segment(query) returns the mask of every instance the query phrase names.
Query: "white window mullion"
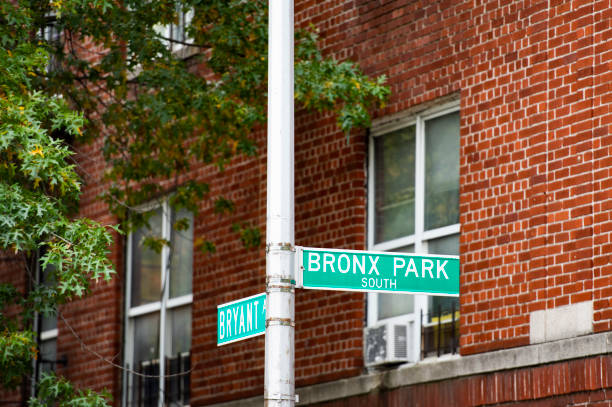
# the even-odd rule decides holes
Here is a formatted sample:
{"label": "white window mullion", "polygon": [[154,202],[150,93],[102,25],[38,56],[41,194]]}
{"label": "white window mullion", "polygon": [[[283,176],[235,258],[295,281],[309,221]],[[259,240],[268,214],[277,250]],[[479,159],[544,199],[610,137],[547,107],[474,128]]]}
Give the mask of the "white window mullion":
{"label": "white window mullion", "polygon": [[[416,126],[416,143],[415,166],[415,239],[414,243],[415,253],[424,253],[423,240],[424,224],[425,202],[425,126],[424,121],[421,117],[417,117]],[[422,322],[421,315],[427,314],[428,308],[428,297],[425,295],[414,295],[414,308],[416,316],[416,322],[412,340],[413,350],[413,355],[420,355]]]}
{"label": "white window mullion", "polygon": [[425,198],[425,147],[424,126],[424,122],[419,116],[416,123],[416,140],[415,169],[415,244],[415,253],[422,253],[422,239],[424,228]]}
{"label": "white window mullion", "polygon": [[370,137],[369,141],[368,168],[368,232],[368,248],[373,248],[375,241],[375,224],[376,202],[375,187],[376,189],[375,180],[375,162],[374,158],[375,154],[374,141],[374,137]]}
{"label": "white window mullion", "polygon": [[397,251],[397,249],[415,244],[415,235],[410,235],[396,239],[376,244],[370,246],[370,250],[379,251]]}
{"label": "white window mullion", "polygon": [[53,329],[41,332],[40,335],[40,340],[43,341],[44,341],[57,338],[58,336],[58,329],[56,328],[57,329]]}
{"label": "white window mullion", "polygon": [[155,312],[159,312],[161,308],[161,302],[152,302],[154,303],[149,303],[139,306],[128,309],[128,317],[132,318]]}
{"label": "white window mullion", "polygon": [[[124,334],[125,348],[124,362],[133,360],[133,351],[134,343],[132,331],[133,330],[129,315],[130,311],[132,278],[132,269],[131,265],[133,253],[132,252],[132,243],[133,237],[131,233],[127,235],[126,260],[126,276],[125,295],[124,297],[125,301],[124,305],[125,309],[124,316],[124,324],[125,330]],[[128,406],[128,395],[132,386],[132,375],[128,372],[124,372],[123,377],[122,406]],[[130,365],[129,368],[135,371],[134,366]]]}
{"label": "white window mullion", "polygon": [[170,309],[190,304],[193,302],[193,294],[187,294],[189,295],[184,295],[179,297],[171,298],[168,299],[166,305],[166,309]]}
{"label": "white window mullion", "polygon": [[[375,180],[375,162],[374,157],[375,153],[374,144],[374,137],[369,137],[369,143],[368,166],[368,218],[367,223],[368,231],[367,235],[368,243],[368,248],[370,251],[374,247],[375,237],[375,215],[376,211]],[[370,325],[374,324],[377,320],[378,312],[378,298],[376,293],[371,292],[367,294],[367,324]]]}
{"label": "white window mullion", "polygon": [[451,235],[456,234],[460,232],[460,225],[458,222],[457,224],[446,226],[439,228],[431,230],[425,231],[423,234],[423,240],[430,240]]}

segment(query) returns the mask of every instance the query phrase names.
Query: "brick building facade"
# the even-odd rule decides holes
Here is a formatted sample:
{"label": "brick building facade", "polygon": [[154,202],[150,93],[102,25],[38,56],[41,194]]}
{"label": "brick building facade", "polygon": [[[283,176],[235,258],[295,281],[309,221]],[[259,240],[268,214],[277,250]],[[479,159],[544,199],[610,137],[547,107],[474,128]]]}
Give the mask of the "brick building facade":
{"label": "brick building facade", "polygon": [[[295,1],[296,26],[315,25],[320,31],[321,45],[327,55],[353,60],[369,75],[386,74],[392,93],[387,106],[375,112],[371,130],[354,132],[348,144],[331,114],[295,113],[295,180],[296,245],[335,248],[442,252],[461,256],[460,304],[449,313],[452,302],[418,296],[409,300],[359,293],[296,290],[296,388],[301,404],[328,406],[469,406],[494,405],[567,406],[612,405],[612,177],[612,8],[611,0],[578,1],[534,0],[433,1],[421,0]],[[237,210],[230,217],[218,217],[206,201],[198,218],[193,220],[193,237],[208,235],[218,244],[216,254],[192,254],[191,285],[174,308],[170,297],[167,313],[190,308],[190,373],[186,382],[189,405],[262,405],[264,350],[264,336],[221,347],[216,347],[216,305],[265,291],[265,250],[246,251],[231,231],[232,222],[249,221],[266,228],[266,176],[265,133],[257,134],[261,154],[255,159],[237,159],[223,174],[202,166],[191,174],[211,181],[211,194],[221,193],[235,201]],[[55,369],[81,386],[111,390],[115,405],[141,400],[127,395],[135,385],[109,360],[124,367],[135,350],[126,346],[135,334],[128,328],[149,311],[125,302],[135,255],[128,239],[118,238],[111,254],[119,272],[111,283],[97,285],[90,296],[65,306],[62,313],[74,331],[60,320],[57,329],[57,355],[68,359]],[[405,364],[364,365],[364,329],[388,322],[417,326],[406,340],[415,360]],[[113,220],[97,197],[103,186],[90,181],[81,202],[82,214],[109,224]],[[442,326],[448,326],[448,315],[458,319],[458,351],[427,349],[427,335],[441,335]],[[81,149],[83,171],[94,180],[104,171],[98,144]],[[3,270],[15,267],[6,261]]]}

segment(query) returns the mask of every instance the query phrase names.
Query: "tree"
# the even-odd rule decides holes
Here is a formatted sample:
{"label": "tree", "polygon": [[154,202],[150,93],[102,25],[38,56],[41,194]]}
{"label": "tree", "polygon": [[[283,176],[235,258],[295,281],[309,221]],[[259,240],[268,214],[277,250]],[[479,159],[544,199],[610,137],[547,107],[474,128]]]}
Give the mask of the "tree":
{"label": "tree", "polygon": [[[14,389],[31,368],[31,360],[37,356],[36,344],[30,326],[35,312],[50,314],[60,305],[87,292],[90,280],[109,279],[113,271],[107,256],[107,248],[111,241],[111,235],[106,227],[87,219],[71,219],[70,215],[78,201],[81,183],[73,165],[68,163],[71,153],[61,136],[77,136],[84,124],[83,116],[71,110],[63,99],[46,94],[37,87],[38,73],[45,71],[49,59],[44,44],[39,45],[28,37],[34,24],[29,14],[9,2],[1,5],[3,22],[0,26],[0,214],[0,248],[26,258],[27,271],[32,274],[31,261],[43,248],[45,253],[40,260],[42,267],[53,266],[52,279],[58,283],[52,286],[38,285],[27,293],[20,292],[12,285],[0,283],[0,386]],[[76,391],[68,382],[55,380],[50,376],[40,382],[40,394],[46,394],[48,402],[70,399],[81,405],[105,405],[104,399],[95,393]],[[16,303],[22,311],[15,317],[9,317],[5,310]]]}
{"label": "tree", "polygon": [[[258,152],[252,136],[254,127],[265,123],[267,91],[267,2],[263,0],[248,1],[236,0],[151,0],[126,0],[120,8],[107,3],[74,2],[70,7],[64,6],[56,24],[67,40],[54,49],[58,67],[49,75],[45,85],[49,93],[61,93],[84,113],[89,120],[88,135],[95,138],[104,133],[104,154],[109,166],[105,179],[112,184],[105,197],[112,211],[135,227],[144,221],[140,216],[127,216],[130,209],[173,191],[171,205],[197,211],[197,201],[211,198],[218,213],[231,211],[234,205],[223,197],[208,197],[208,185],[200,181],[179,179],[197,163],[213,164],[222,170],[236,154],[254,155]],[[352,127],[369,125],[368,108],[383,101],[389,90],[383,86],[384,77],[372,80],[363,75],[354,64],[323,57],[317,47],[315,31],[298,30],[296,35],[295,92],[297,102],[310,109],[336,111],[340,128],[349,133]],[[177,22],[184,13],[192,16],[184,37],[170,36],[161,28]],[[248,228],[237,228],[243,236],[259,236]],[[202,241],[201,249],[215,249],[212,241]],[[86,50],[81,43],[85,37],[90,44]],[[248,246],[258,242],[244,239]],[[183,52],[176,53],[176,46],[181,46]],[[185,53],[194,55],[184,59]]]}
{"label": "tree", "polygon": [[[55,286],[38,286],[26,295],[7,285],[0,286],[0,308],[17,301],[23,308],[20,321],[0,315],[4,328],[0,341],[0,367],[10,374],[3,376],[3,386],[13,386],[28,369],[36,348],[28,328],[33,312],[53,313],[59,304],[87,293],[90,279],[109,279],[114,271],[106,256],[111,237],[107,227],[86,219],[70,217],[76,212],[81,182],[71,161],[70,138],[80,143],[103,137],[108,189],[103,197],[126,230],[146,224],[148,215],[130,209],[169,194],[171,207],[197,212],[199,200],[212,199],[217,213],[231,212],[235,205],[224,197],[210,196],[207,183],[184,177],[194,165],[207,164],[223,169],[235,156],[258,154],[252,131],[265,122],[267,59],[267,3],[262,0],[127,0],[115,3],[109,0],[0,0],[0,158],[0,226],[0,248],[30,258],[43,249],[42,267],[53,266]],[[369,108],[382,103],[390,91],[383,85],[385,77],[371,79],[362,74],[356,65],[324,57],[317,47],[317,33],[313,29],[296,31],[295,66],[295,100],[307,109],[335,111],[348,143],[352,127],[369,125]],[[98,404],[105,400],[93,393],[79,394],[66,382],[53,379],[42,380],[39,394],[81,397]],[[260,232],[251,225],[238,224],[233,227],[248,248],[260,245]],[[185,36],[169,35],[168,25],[181,28],[178,23],[187,15]],[[214,242],[205,239],[196,243],[202,251],[214,251]],[[47,29],[61,33],[61,41],[41,35]],[[147,243],[156,248],[168,243],[153,238]],[[177,219],[176,226],[180,229],[185,220]]]}

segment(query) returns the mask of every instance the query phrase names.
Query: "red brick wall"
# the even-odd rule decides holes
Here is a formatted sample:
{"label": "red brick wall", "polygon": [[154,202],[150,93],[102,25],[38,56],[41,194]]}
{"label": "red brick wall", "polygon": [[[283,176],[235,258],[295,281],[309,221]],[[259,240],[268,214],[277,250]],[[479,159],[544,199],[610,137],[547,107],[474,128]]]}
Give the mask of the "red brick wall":
{"label": "red brick wall", "polygon": [[469,68],[462,70],[462,164],[461,168],[462,278],[462,354],[529,343],[529,312],[594,299],[596,330],[610,330],[610,217],[610,196],[607,181],[610,169],[610,107],[609,71],[610,5],[608,1],[584,2],[524,1],[497,8],[497,2],[484,2],[470,10],[471,20],[477,24],[472,31],[476,44],[470,48]]}
{"label": "red brick wall", "polygon": [[[61,307],[61,312],[70,327],[65,324],[60,316],[58,320],[58,339],[57,354],[60,359],[65,355],[68,361],[67,366],[57,365],[57,373],[69,378],[79,387],[93,389],[97,391],[108,390],[117,404],[121,401],[121,371],[113,366],[108,361],[121,364],[123,324],[123,271],[124,257],[123,240],[120,236],[114,235],[115,245],[111,248],[110,259],[114,263],[117,273],[109,283],[101,282],[92,285],[92,293],[82,299],[76,299]],[[110,215],[107,206],[98,196],[103,192],[104,185],[101,181],[104,169],[104,163],[101,150],[102,140],[98,140],[91,146],[78,146],[76,158],[79,162],[78,172],[87,186],[82,192],[80,204],[80,215],[94,219],[105,225],[116,224],[116,220]]]}
{"label": "red brick wall", "polygon": [[202,237],[211,239],[217,244],[216,253],[205,255],[196,252],[194,259],[193,291],[194,297],[192,320],[192,362],[194,370],[191,376],[192,389],[191,398],[192,405],[202,405],[208,400],[219,399],[219,395],[245,396],[263,388],[263,368],[264,346],[263,336],[216,348],[216,306],[221,304],[265,291],[265,252],[263,243],[258,250],[246,251],[230,228],[233,222],[248,221],[257,226],[265,226],[265,157],[251,160],[240,159],[219,176],[214,169],[200,169],[202,177],[215,180],[211,185],[211,196],[222,194],[236,202],[236,212],[231,216],[222,217],[215,215],[210,203],[204,203],[200,217],[195,221],[194,238]]}
{"label": "red brick wall", "polygon": [[497,406],[572,407],[570,406],[607,407],[612,406],[612,357],[604,356],[535,367],[498,372],[493,374],[479,375],[438,382],[415,385],[353,397],[331,402],[316,404],[317,407],[367,407],[378,406],[391,407],[408,406],[420,407],[433,406],[456,407]]}
{"label": "red brick wall", "polygon": [[612,119],[612,89],[610,85],[612,81],[612,54],[610,50],[610,40],[612,36],[612,8],[610,2],[598,2],[593,5],[594,16],[592,21],[594,27],[592,35],[592,102],[590,111],[592,115],[592,148],[593,216],[593,241],[593,290],[595,331],[612,330],[612,268],[610,254],[612,250],[612,158],[612,133],[611,129]]}
{"label": "red brick wall", "polygon": [[[20,293],[25,293],[28,285],[28,275],[26,272],[26,261],[22,255],[15,256],[13,251],[0,251],[0,283],[12,284]],[[22,389],[19,388],[13,391],[0,387],[0,401],[6,401],[9,406],[11,402],[18,403],[22,398]],[[15,306],[9,306],[7,310],[3,310],[4,316],[9,317],[17,315],[20,310]],[[5,327],[0,327],[1,331]],[[26,383],[29,385],[29,381]]]}
{"label": "red brick wall", "polygon": [[[254,160],[240,160],[215,179],[213,194],[222,191],[236,202],[237,212],[230,217],[218,218],[208,207],[196,223],[195,236],[208,236],[220,243],[214,255],[196,255],[194,270],[194,297],[192,362],[197,364],[192,377],[192,403],[197,405],[263,394],[264,337],[251,339],[220,347],[216,347],[216,305],[265,291],[265,250],[245,251],[230,229],[232,221],[251,220],[265,230],[266,212],[266,154]],[[296,187],[296,244],[325,247],[365,248],[365,138],[363,133],[347,146],[345,135],[337,132],[334,116],[300,116],[296,121],[296,179],[306,180]],[[363,294],[305,291],[298,290],[296,297],[296,375],[298,386],[356,375],[362,371],[362,331],[365,312]],[[265,153],[265,139],[261,136],[261,151]]]}

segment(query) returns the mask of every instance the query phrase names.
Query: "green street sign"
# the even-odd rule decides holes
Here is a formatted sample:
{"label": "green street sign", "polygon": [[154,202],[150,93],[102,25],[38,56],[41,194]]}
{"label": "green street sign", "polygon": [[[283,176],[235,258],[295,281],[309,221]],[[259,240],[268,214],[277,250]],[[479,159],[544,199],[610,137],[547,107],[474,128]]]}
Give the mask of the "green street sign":
{"label": "green street sign", "polygon": [[460,270],[459,257],[433,254],[413,254],[382,252],[327,249],[303,247],[296,247],[297,254],[296,263],[296,273],[298,286],[305,288],[350,291],[404,293],[450,296],[459,296],[459,274]]}
{"label": "green street sign", "polygon": [[260,335],[265,333],[265,325],[266,293],[259,294],[217,306],[217,345],[219,346]]}

